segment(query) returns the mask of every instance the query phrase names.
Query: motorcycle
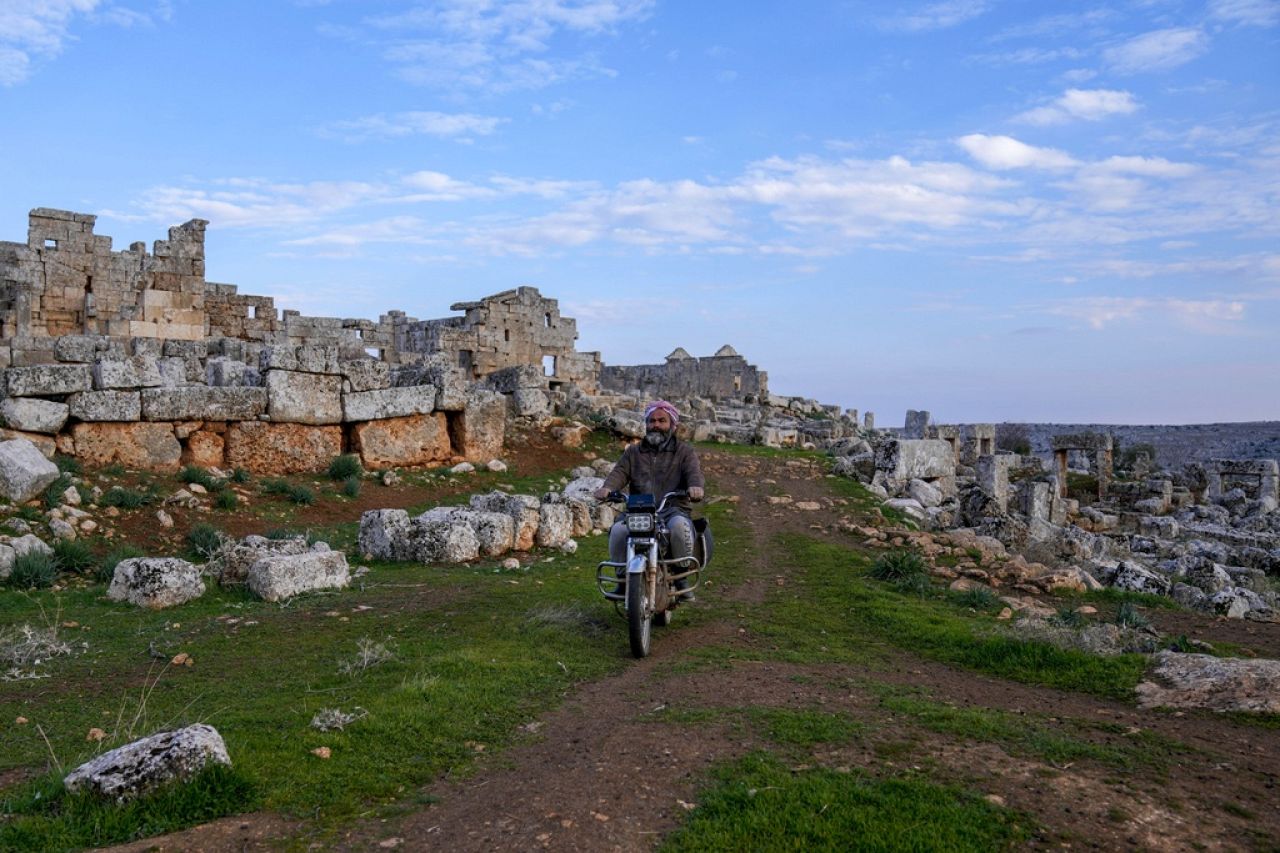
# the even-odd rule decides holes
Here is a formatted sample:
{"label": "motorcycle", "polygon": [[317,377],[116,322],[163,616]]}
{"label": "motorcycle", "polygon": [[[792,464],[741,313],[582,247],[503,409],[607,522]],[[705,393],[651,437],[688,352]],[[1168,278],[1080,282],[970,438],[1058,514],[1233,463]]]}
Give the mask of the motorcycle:
{"label": "motorcycle", "polygon": [[635,658],[644,658],[650,653],[651,625],[663,627],[671,624],[674,609],[697,590],[711,551],[710,531],[705,519],[691,519],[694,526],[694,555],[682,558],[669,558],[669,534],[662,516],[669,500],[687,498],[687,491],[669,492],[659,502],[650,494],[625,495],[615,491],[605,498],[606,502],[616,503],[625,502],[625,520],[627,528],[626,556],[623,562],[603,561],[598,564],[596,577],[599,590],[627,619],[631,652]]}

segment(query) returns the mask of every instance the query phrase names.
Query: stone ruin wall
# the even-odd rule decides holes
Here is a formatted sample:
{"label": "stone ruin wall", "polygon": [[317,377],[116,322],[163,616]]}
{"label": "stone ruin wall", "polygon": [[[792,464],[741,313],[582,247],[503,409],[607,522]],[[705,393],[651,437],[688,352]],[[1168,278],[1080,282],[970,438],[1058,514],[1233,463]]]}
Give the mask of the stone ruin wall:
{"label": "stone ruin wall", "polygon": [[[144,242],[113,252],[111,238],[93,234],[96,216],[38,207],[30,212],[27,243],[0,242],[0,415],[5,425],[0,437],[26,436],[51,455],[55,450],[95,464],[119,463],[154,470],[171,470],[182,464],[239,466],[267,474],[317,470],[340,452],[358,452],[368,467],[440,463],[461,458],[481,462],[500,454],[507,407],[524,414],[544,411],[543,393],[568,383],[594,394],[600,369],[599,354],[576,352],[576,322],[560,315],[557,302],[526,286],[453,307],[465,316],[422,321],[395,310],[373,320],[305,316],[296,311],[278,312],[271,297],[240,294],[236,286],[205,281],[203,219],[177,226],[148,253]],[[488,389],[471,383],[491,379]]]}
{"label": "stone ruin wall", "polygon": [[744,400],[751,398],[762,400],[769,396],[767,373],[750,364],[730,346],[726,345],[710,357],[692,357],[682,347],[669,355],[663,364],[628,366],[605,366],[599,375],[602,389],[618,393],[628,393],[650,398],[687,398],[702,397],[714,400]]}

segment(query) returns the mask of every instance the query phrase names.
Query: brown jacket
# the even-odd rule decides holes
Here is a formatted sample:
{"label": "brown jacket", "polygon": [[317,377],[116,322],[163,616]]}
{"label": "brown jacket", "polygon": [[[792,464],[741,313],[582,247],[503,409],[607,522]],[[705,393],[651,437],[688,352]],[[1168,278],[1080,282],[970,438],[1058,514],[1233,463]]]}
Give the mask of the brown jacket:
{"label": "brown jacket", "polygon": [[[617,464],[605,479],[604,487],[612,491],[624,489],[631,494],[653,494],[658,501],[668,492],[696,487],[705,488],[705,482],[696,453],[691,445],[676,438],[672,438],[656,449],[642,441],[628,447]],[[674,502],[687,514],[690,510],[689,501]]]}

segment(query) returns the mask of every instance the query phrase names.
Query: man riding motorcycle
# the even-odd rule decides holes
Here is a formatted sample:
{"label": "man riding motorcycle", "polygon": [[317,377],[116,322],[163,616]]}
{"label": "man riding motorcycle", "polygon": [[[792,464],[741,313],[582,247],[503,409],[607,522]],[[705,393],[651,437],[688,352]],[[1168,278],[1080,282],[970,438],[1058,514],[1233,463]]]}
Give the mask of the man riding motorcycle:
{"label": "man riding motorcycle", "polygon": [[[628,447],[601,487],[594,492],[595,499],[604,500],[611,492],[625,490],[631,494],[651,494],[660,497],[674,491],[687,491],[688,498],[670,502],[661,515],[669,532],[669,557],[682,558],[694,555],[695,535],[690,503],[703,500],[705,483],[697,455],[691,444],[680,441],[676,435],[680,417],[674,406],[665,400],[656,400],[645,407],[646,432],[643,440]],[[610,560],[621,563],[626,559],[627,526],[624,519],[619,519],[612,527],[609,540]],[[693,592],[682,597],[685,602],[693,602]],[[685,587],[682,581],[677,583],[677,588]]]}

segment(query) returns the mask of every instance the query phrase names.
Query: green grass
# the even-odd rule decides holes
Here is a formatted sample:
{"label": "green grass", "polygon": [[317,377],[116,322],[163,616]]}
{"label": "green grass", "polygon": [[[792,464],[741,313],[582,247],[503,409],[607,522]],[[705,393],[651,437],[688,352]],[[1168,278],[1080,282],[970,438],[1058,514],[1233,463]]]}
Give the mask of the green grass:
{"label": "green grass", "polygon": [[157,498],[154,494],[118,486],[114,486],[105,492],[99,501],[99,505],[106,507],[116,507],[126,509],[135,509],[156,502]]}
{"label": "green grass", "polygon": [[8,586],[18,589],[44,589],[50,587],[63,569],[56,555],[40,551],[30,551],[19,556],[15,560],[9,576],[5,582]]}
{"label": "green grass", "polygon": [[917,553],[910,551],[898,550],[882,554],[873,562],[869,572],[870,576],[878,580],[887,581],[900,581],[913,577],[927,576],[928,569],[922,557]]}
{"label": "green grass", "polygon": [[231,490],[227,489],[219,492],[214,500],[214,505],[217,509],[224,510],[234,510],[239,506],[240,500],[236,493]]}
{"label": "green grass", "polygon": [[63,571],[74,572],[81,572],[96,565],[98,561],[93,549],[83,540],[58,539],[53,542],[52,547],[54,555]]}
{"label": "green grass", "polygon": [[259,803],[254,783],[238,770],[221,765],[210,765],[185,785],[169,786],[121,807],[87,792],[67,793],[58,777],[47,777],[0,798],[0,814],[13,816],[0,824],[0,850],[65,850],[122,843],[137,838],[169,832],[226,815],[253,810]]}
{"label": "green grass", "polygon": [[702,792],[686,824],[658,848],[665,853],[716,850],[784,851],[916,851],[922,850],[979,851],[1010,849],[1029,836],[1025,820],[966,791],[912,778],[874,779],[861,773],[819,769],[793,771],[772,756],[753,754],[717,770],[711,786]]}
{"label": "green grass", "polygon": [[208,560],[220,549],[227,538],[226,534],[213,525],[206,523],[197,523],[191,527],[185,538],[187,547],[187,556],[196,562],[204,562]]}
{"label": "green grass", "polygon": [[262,490],[265,495],[276,497],[282,497],[297,505],[310,505],[314,503],[316,496],[314,490],[304,485],[291,483],[282,479],[274,479],[262,482]]}
{"label": "green grass", "polygon": [[[104,600],[99,587],[0,597],[0,624],[41,624],[46,611],[88,627],[89,651],[45,663],[49,678],[37,692],[27,683],[0,682],[0,720],[26,716],[33,724],[6,731],[0,769],[45,767],[51,751],[68,770],[103,749],[124,744],[127,727],[136,736],[201,720],[215,726],[224,737],[237,771],[253,783],[259,807],[313,820],[320,831],[395,802],[445,773],[465,770],[478,754],[468,742],[495,750],[519,737],[518,727],[552,705],[573,685],[631,665],[624,626],[588,580],[605,545],[601,539],[572,557],[556,554],[524,575],[500,572],[494,564],[435,566],[373,564],[359,585],[337,596],[303,596],[281,606],[254,600],[242,591],[214,588],[176,611],[152,612]],[[320,733],[308,725],[318,709],[364,707],[369,714],[338,732]],[[394,656],[374,667],[342,669],[358,652],[362,638],[385,644]],[[193,668],[148,664],[149,650],[165,657],[184,651],[197,660]],[[85,732],[98,725],[111,735],[101,744],[85,744]],[[49,825],[40,831],[52,838],[72,838],[75,831]],[[322,762],[309,752],[320,745],[333,749],[333,759]],[[49,748],[35,729],[37,723],[50,738]]]}
{"label": "green grass", "polygon": [[59,477],[52,482],[45,490],[43,494],[43,504],[48,509],[53,509],[62,505],[63,501],[63,494],[72,484],[70,475],[66,473],[62,473]]}
{"label": "green grass", "polygon": [[81,463],[77,458],[63,454],[54,454],[53,461],[61,473],[79,476],[83,474],[83,467]]}
{"label": "green grass", "polygon": [[341,491],[344,496],[351,499],[359,498],[362,483],[359,476],[351,476],[344,481]]}
{"label": "green grass", "polygon": [[748,709],[748,715],[753,722],[763,729],[769,739],[778,744],[809,748],[820,744],[843,743],[861,737],[865,732],[865,726],[844,714],[826,712],[812,709],[800,710],[755,707]]}
{"label": "green grass", "polygon": [[189,484],[197,484],[203,487],[209,492],[216,492],[224,487],[224,482],[220,479],[216,478],[209,472],[200,466],[188,465],[181,470],[178,476],[180,481]]}
{"label": "green grass", "polygon": [[780,537],[775,558],[799,569],[766,607],[758,608],[748,618],[753,631],[771,646],[771,655],[800,662],[836,661],[875,666],[877,648],[888,644],[939,661],[1030,684],[1074,690],[1129,701],[1146,665],[1142,655],[1123,655],[1105,658],[1010,637],[992,622],[977,620],[941,594],[934,596],[904,595],[889,585],[876,583],[867,578],[868,557],[848,547],[815,541],[801,536]]}
{"label": "green grass", "polygon": [[330,462],[327,472],[330,479],[336,481],[342,481],[362,476],[363,470],[359,457],[353,453],[334,457]]}
{"label": "green grass", "polygon": [[[1056,766],[1086,760],[1125,770],[1143,768],[1149,771],[1162,772],[1168,768],[1174,756],[1188,752],[1189,748],[1177,742],[1145,730],[1129,734],[1127,730],[1114,724],[1103,724],[1057,720],[1054,724],[1026,715],[979,707],[959,707],[929,700],[916,692],[880,686],[872,689],[880,695],[881,707],[895,714],[901,715],[932,731],[967,740],[996,743],[1011,754],[1032,757]],[[1089,732],[1105,735],[1126,734],[1118,743],[1097,743],[1087,738]],[[1063,733],[1064,728],[1079,735]]]}

